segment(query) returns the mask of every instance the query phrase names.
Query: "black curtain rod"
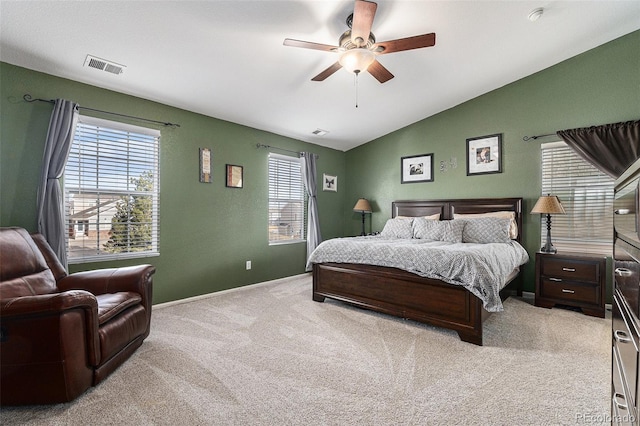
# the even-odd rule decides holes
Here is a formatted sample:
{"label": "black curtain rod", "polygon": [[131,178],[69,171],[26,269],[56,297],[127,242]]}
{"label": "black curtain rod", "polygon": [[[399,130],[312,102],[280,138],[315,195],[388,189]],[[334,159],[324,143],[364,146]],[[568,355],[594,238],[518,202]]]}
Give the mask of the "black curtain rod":
{"label": "black curtain rod", "polygon": [[[293,153],[301,156],[305,153],[296,151],[281,148],[263,144],[257,142],[256,146],[258,149],[263,148],[272,149]],[[319,154],[309,153],[314,156],[316,157],[314,158],[319,158]]]}
{"label": "black curtain rod", "polygon": [[[300,155],[304,154],[301,152],[295,151],[281,148],[263,144],[258,143],[256,146],[258,149],[261,148],[273,149],[283,151],[292,153]],[[311,153],[313,155],[317,157],[315,158],[319,158],[319,155]]]}
{"label": "black curtain rod", "polygon": [[258,143],[256,146],[258,148],[276,149],[277,150],[288,152],[300,155],[300,152],[286,149],[276,147],[268,145]]}
{"label": "black curtain rod", "polygon": [[[95,109],[81,106],[77,107],[80,109],[118,116],[148,122],[159,124],[166,126],[174,127],[180,127],[180,125],[175,123],[165,122],[149,119],[133,116],[112,112]],[[27,102],[33,102],[37,101],[55,104],[55,100],[50,100],[44,99],[34,98],[29,94],[24,94],[23,99]]]}
{"label": "black curtain rod", "polygon": [[557,136],[556,132],[552,134],[546,134],[533,136],[529,137],[530,136],[525,136],[523,137],[523,141],[536,140],[539,138],[547,137],[552,136]]}

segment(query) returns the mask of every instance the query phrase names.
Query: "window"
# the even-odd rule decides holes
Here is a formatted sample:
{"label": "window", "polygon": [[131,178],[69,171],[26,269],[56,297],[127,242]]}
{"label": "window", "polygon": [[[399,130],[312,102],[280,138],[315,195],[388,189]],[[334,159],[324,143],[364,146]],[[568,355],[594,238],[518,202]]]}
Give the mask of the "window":
{"label": "window", "polygon": [[69,263],[79,263],[91,261],[158,255],[159,237],[159,131],[80,115],[64,174],[65,211],[68,227],[67,243]]}
{"label": "window", "polygon": [[[568,146],[563,142],[542,144],[542,195],[551,194],[559,197],[566,212],[566,215],[552,215],[552,224],[551,235],[554,246],[559,250],[574,251],[607,255],[611,255],[611,240],[613,225],[613,192],[614,180],[580,157]],[[546,215],[541,215],[541,243],[546,242]]]}
{"label": "window", "polygon": [[269,220],[268,231],[270,244],[297,242],[304,241],[305,235],[305,191],[301,174],[301,163],[299,158],[269,153]]}

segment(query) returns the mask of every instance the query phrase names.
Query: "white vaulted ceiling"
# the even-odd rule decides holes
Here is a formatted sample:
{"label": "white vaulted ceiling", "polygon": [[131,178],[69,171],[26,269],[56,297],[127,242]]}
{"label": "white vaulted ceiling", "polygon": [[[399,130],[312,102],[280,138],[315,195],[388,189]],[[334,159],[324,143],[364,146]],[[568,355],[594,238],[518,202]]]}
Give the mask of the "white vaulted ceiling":
{"label": "white vaulted ceiling", "polygon": [[[531,74],[640,28],[640,1],[379,1],[372,31],[379,42],[432,32],[437,34],[435,47],[382,55],[377,59],[396,76],[382,85],[369,74],[361,74],[358,84],[359,108],[355,108],[354,76],[341,69],[321,83],[309,80],[337,60],[337,54],[283,46],[283,39],[290,38],[334,45],[347,27],[344,19],[353,11],[353,1],[5,1],[0,1],[0,61],[151,100],[293,138],[345,151]],[[82,66],[88,54],[126,65],[124,74],[115,75]],[[543,6],[543,16],[533,23],[526,18],[530,11]],[[318,128],[330,132],[324,136],[315,136],[312,132]]]}

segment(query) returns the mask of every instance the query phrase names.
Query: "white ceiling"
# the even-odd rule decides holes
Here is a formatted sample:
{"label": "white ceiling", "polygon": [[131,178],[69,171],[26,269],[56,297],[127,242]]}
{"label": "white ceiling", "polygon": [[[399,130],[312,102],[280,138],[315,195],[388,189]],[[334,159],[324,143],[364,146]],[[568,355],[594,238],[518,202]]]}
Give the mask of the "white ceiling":
{"label": "white ceiling", "polygon": [[[355,108],[354,76],[341,69],[323,82],[311,82],[311,78],[338,60],[335,53],[282,46],[285,37],[337,46],[339,36],[347,29],[345,19],[353,10],[353,1],[53,1],[0,1],[0,61],[155,101],[289,137],[345,151],[550,66],[640,28],[640,1],[379,1],[372,31],[379,42],[432,32],[437,34],[435,47],[382,55],[378,60],[396,76],[382,85],[367,73],[359,77],[358,89],[359,107]],[[118,76],[82,66],[88,53],[127,66],[125,72]],[[530,11],[543,6],[544,14],[536,23],[526,19]],[[320,138],[311,133],[319,128],[330,132]],[[170,122],[173,117],[153,117]]]}

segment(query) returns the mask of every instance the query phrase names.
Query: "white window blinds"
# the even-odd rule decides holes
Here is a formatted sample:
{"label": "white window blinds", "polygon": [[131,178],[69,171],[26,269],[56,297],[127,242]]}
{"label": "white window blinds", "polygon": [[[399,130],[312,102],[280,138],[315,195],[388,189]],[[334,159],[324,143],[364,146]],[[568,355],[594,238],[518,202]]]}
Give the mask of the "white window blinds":
{"label": "white window blinds", "polygon": [[305,235],[305,192],[301,172],[301,163],[299,158],[270,153],[268,161],[269,185],[269,212],[268,231],[270,244],[304,241]]}
{"label": "white window blinds", "polygon": [[[611,243],[613,224],[613,190],[614,180],[577,155],[574,151],[563,142],[542,144],[542,195],[550,194],[558,196],[566,212],[565,215],[552,215],[552,227],[551,231],[552,243],[558,250],[611,255]],[[541,245],[546,239],[546,215],[541,215]]]}
{"label": "white window blinds", "polygon": [[64,175],[65,206],[68,228],[68,251],[69,263],[157,255],[159,240],[159,146],[160,132],[156,130],[88,117],[80,116]]}

